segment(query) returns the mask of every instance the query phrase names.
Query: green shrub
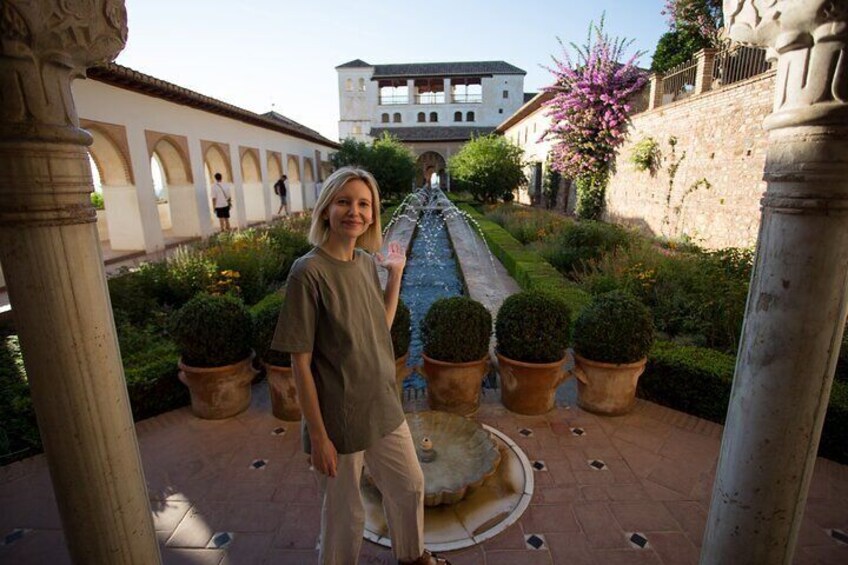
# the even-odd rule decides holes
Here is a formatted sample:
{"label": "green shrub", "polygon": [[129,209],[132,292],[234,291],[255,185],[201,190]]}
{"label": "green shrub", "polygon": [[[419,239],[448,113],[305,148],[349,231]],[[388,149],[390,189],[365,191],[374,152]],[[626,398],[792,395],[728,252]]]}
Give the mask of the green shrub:
{"label": "green shrub", "polygon": [[255,330],[255,342],[254,349],[258,357],[270,365],[286,367],[291,366],[290,354],[270,349],[284,300],[284,292],[280,291],[268,295],[250,309],[251,314],[254,320]]}
{"label": "green shrub", "polygon": [[656,173],[660,166],[661,155],[658,142],[651,137],[647,137],[634,144],[630,159],[638,171],[649,171],[652,175]]}
{"label": "green shrub", "polygon": [[508,358],[529,363],[550,363],[563,359],[569,341],[570,313],[567,304],[553,293],[531,292],[519,292],[508,297],[501,306],[496,319],[495,329],[498,352]]}
{"label": "green shrub", "polygon": [[464,296],[439,299],[432,304],[421,323],[421,330],[424,352],[429,357],[440,361],[457,363],[478,361],[487,355],[492,329],[492,316],[482,304]]}
{"label": "green shrub", "polygon": [[90,195],[90,200],[93,207],[97,210],[104,210],[105,206],[103,197],[102,193],[92,192]]}
{"label": "green shrub", "polygon": [[231,291],[228,278],[232,277],[232,286],[238,287],[238,293],[246,304],[254,304],[272,291],[283,279],[281,272],[285,265],[279,253],[274,249],[271,239],[266,233],[253,230],[246,230],[239,232],[228,232],[219,235],[204,251],[205,255],[218,266],[217,280],[223,292]]}
{"label": "green shrub", "polygon": [[290,269],[295,260],[308,252],[312,247],[305,234],[298,231],[288,224],[278,223],[268,229],[267,233],[273,248],[278,255],[280,267],[276,275],[277,277],[275,282],[283,283],[288,275]]}
{"label": "green shrub", "polygon": [[[190,404],[188,389],[179,381],[177,364],[179,357],[176,345],[166,337],[149,328],[145,330],[124,326],[118,329],[119,339],[122,344],[122,357],[130,404],[134,419],[139,420]],[[132,342],[132,346],[124,347],[128,342]]]}
{"label": "green shrub", "polygon": [[529,209],[515,205],[500,205],[502,206],[487,207],[485,217],[501,226],[522,244],[526,244],[552,237],[563,230],[565,226],[573,222],[554,213]]}
{"label": "green shrub", "polygon": [[0,437],[0,464],[7,464],[19,459],[33,455],[41,451],[41,440],[31,399],[26,372],[24,367],[17,335],[0,335]]}
{"label": "green shrub", "polygon": [[454,183],[461,189],[470,192],[478,202],[494,202],[513,192],[520,185],[527,181],[524,173],[523,150],[504,136],[487,135],[473,138],[462,146],[460,150],[448,159],[448,170]]}
{"label": "green shrub", "polygon": [[658,341],[651,349],[645,373],[640,378],[638,390],[639,396],[648,400],[683,411],[690,414],[716,422],[723,423],[726,417],[735,365],[735,357],[710,349],[692,346],[681,346],[670,342]]}
{"label": "green shrub", "polygon": [[629,363],[636,362],[647,354],[653,342],[653,323],[649,309],[631,295],[620,291],[615,291],[596,296],[590,304],[584,308],[575,322],[574,335],[574,349],[581,356],[594,361],[610,363]]}
{"label": "green shrub", "polygon": [[150,322],[153,314],[159,310],[160,306],[155,297],[154,291],[150,288],[147,281],[137,272],[124,270],[118,274],[109,278],[107,282],[112,308],[117,324],[126,321],[135,325],[143,326]]}
{"label": "green shrub", "polygon": [[211,367],[228,365],[240,361],[248,356],[254,343],[253,321],[249,312],[240,299],[225,295],[218,296],[201,293],[190,300],[171,317],[169,332],[176,343],[185,364],[197,367]]}
{"label": "green shrub", "polygon": [[627,248],[630,244],[630,236],[626,230],[616,225],[595,221],[582,221],[569,224],[560,231],[556,237],[550,239],[539,251],[542,256],[559,271],[568,277],[574,277],[576,271],[582,270],[589,261],[596,260],[606,254],[622,248]]}
{"label": "green shrub", "polygon": [[848,423],[848,383],[840,381],[834,381],[825,420],[818,453],[823,456],[843,464],[848,464]]}
{"label": "green shrub", "polygon": [[391,335],[394,354],[396,359],[400,358],[408,352],[411,336],[411,313],[409,309],[403,301],[399,298],[397,308],[391,328]]}

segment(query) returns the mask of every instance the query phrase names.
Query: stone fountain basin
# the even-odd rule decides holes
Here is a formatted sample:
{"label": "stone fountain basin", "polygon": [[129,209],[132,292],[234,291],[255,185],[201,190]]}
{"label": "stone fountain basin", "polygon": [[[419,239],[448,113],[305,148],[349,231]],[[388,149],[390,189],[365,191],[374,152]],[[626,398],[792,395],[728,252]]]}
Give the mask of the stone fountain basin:
{"label": "stone fountain basin", "polygon": [[431,441],[436,455],[432,461],[421,463],[425,481],[425,506],[434,506],[457,503],[496,472],[501,461],[501,453],[492,435],[478,423],[458,415],[437,411],[424,411],[426,412],[408,413],[406,418],[421,461],[422,441],[427,436]]}

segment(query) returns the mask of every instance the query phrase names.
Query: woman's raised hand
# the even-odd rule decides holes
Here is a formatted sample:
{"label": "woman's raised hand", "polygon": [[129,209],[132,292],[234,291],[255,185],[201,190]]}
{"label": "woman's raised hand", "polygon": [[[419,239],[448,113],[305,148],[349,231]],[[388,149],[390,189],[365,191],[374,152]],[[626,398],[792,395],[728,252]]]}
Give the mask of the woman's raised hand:
{"label": "woman's raised hand", "polygon": [[401,271],[405,268],[406,258],[400,243],[393,241],[388,244],[387,253],[385,256],[378,252],[375,256],[377,264],[385,268],[390,272]]}

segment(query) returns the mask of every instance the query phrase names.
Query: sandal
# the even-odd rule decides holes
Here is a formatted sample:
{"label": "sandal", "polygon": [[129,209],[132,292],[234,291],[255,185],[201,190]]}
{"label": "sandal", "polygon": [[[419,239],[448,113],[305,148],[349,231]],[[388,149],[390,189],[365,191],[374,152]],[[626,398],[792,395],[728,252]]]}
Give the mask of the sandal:
{"label": "sandal", "polygon": [[399,561],[399,565],[451,565],[447,559],[441,558],[432,553],[428,550],[424,550],[424,553],[417,559],[413,561]]}

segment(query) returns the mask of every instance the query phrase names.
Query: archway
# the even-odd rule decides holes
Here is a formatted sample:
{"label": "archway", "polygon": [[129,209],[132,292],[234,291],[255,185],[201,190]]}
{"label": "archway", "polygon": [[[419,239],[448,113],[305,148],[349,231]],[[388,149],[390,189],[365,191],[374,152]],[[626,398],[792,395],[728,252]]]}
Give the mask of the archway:
{"label": "archway", "polygon": [[103,198],[103,210],[98,213],[98,229],[101,241],[112,250],[121,251],[133,251],[146,249],[139,204],[125,141],[122,145],[115,135],[125,135],[122,128],[109,128],[88,122],[83,124],[93,137],[93,142],[89,147],[90,157],[101,183],[100,192]]}
{"label": "archway", "polygon": [[439,186],[443,189],[447,189],[447,183],[446,162],[442,155],[434,151],[427,151],[419,156],[417,161],[418,169],[416,180],[416,186],[423,186],[425,182],[433,184],[437,181]]}
{"label": "archway", "polygon": [[301,180],[299,157],[288,155],[287,160],[288,191],[287,196],[288,210],[290,213],[296,211],[305,211],[303,190]]}
{"label": "archway", "polygon": [[[213,176],[217,173],[222,174],[222,182],[229,186],[231,193],[231,197],[233,196],[232,177],[228,155],[220,145],[213,143],[208,146],[204,156],[204,170],[205,174],[207,199],[212,220],[212,225],[217,227],[219,224],[212,205],[212,198],[211,189],[215,181]],[[233,208],[231,211],[231,218],[235,217],[234,211],[236,204],[236,198],[231,198]],[[231,219],[231,223],[235,228],[235,222]]]}
{"label": "archway", "polygon": [[266,216],[266,209],[263,191],[263,186],[258,153],[256,149],[249,148],[247,149],[243,148],[241,158],[242,185],[244,197],[246,218],[248,222],[261,222],[265,220]]}
{"label": "archway", "polygon": [[178,237],[191,237],[200,235],[200,224],[195,190],[188,155],[180,140],[170,136],[162,136],[152,143],[151,160],[157,162],[163,176],[164,184],[163,190],[157,194],[159,204],[160,222],[167,235]]}
{"label": "archway", "polygon": [[303,189],[306,203],[305,207],[308,209],[313,209],[317,200],[317,195],[315,191],[314,173],[313,162],[311,158],[304,158],[303,175]]}

